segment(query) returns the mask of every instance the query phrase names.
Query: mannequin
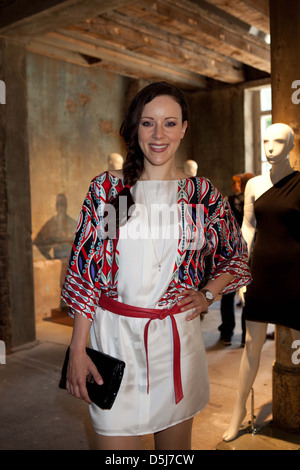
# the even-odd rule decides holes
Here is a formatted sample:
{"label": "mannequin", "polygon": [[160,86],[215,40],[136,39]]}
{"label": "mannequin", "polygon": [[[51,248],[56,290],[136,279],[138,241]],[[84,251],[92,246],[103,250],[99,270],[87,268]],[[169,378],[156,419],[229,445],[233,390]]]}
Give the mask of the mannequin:
{"label": "mannequin", "polygon": [[196,162],[193,160],[187,160],[184,164],[184,172],[190,176],[194,177],[197,176],[198,166],[197,162]]}
{"label": "mannequin", "polygon": [[120,154],[116,153],[111,153],[108,158],[108,170],[121,170],[123,166],[123,162],[124,162],[123,158]]}
{"label": "mannequin", "polygon": [[[267,160],[271,165],[270,173],[252,178],[246,185],[245,196],[244,216],[242,228],[242,232],[248,246],[248,256],[252,251],[256,227],[256,216],[254,210],[254,204],[262,195],[271,189],[278,188],[275,185],[285,178],[296,178],[299,182],[299,174],[292,169],[289,160],[289,152],[294,148],[294,137],[293,130],[285,124],[278,123],[272,125],[266,130],[264,138],[264,148]],[[246,402],[256,376],[259,366],[261,351],[265,341],[268,322],[260,321],[249,321],[246,314],[246,343],[241,362],[239,374],[237,397],[231,421],[229,427],[223,435],[224,441],[229,441],[235,438],[244,419],[246,414]],[[291,329],[293,341],[300,338],[300,328],[295,329]],[[257,302],[261,301],[262,297],[257,297]],[[296,189],[299,195],[299,183]],[[247,292],[250,294],[251,284]],[[265,295],[268,300],[268,290]],[[284,252],[285,248],[283,243],[282,249]],[[246,295],[246,307],[247,305],[247,293]]]}

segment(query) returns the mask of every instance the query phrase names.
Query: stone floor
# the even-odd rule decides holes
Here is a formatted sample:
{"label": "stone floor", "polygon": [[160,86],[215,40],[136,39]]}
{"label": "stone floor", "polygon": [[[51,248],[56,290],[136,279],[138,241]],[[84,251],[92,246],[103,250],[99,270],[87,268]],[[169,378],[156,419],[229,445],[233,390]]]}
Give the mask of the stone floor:
{"label": "stone floor", "polygon": [[[0,366],[0,450],[95,450],[94,434],[90,424],[88,408],[85,403],[69,395],[57,386],[64,354],[73,330],[70,326],[54,323],[47,319],[36,324],[37,343],[20,349],[6,357],[6,364]],[[242,430],[234,441],[228,443],[222,442],[222,435],[229,423],[234,403],[239,364],[243,350],[240,346],[240,308],[236,309],[236,329],[232,345],[225,347],[219,341],[218,326],[220,322],[219,304],[217,302],[203,321],[203,331],[208,360],[211,389],[211,399],[206,409],[195,418],[194,423],[192,446],[194,450],[291,450],[300,449],[300,436],[296,434],[288,434],[276,429],[272,426],[272,366],[274,359],[274,341],[267,339],[262,352],[260,367],[254,386],[254,405],[258,432],[249,432],[250,406],[250,399],[248,405],[248,412]],[[153,450],[153,439],[150,435],[144,437],[144,449]],[[271,325],[268,332],[275,330]]]}

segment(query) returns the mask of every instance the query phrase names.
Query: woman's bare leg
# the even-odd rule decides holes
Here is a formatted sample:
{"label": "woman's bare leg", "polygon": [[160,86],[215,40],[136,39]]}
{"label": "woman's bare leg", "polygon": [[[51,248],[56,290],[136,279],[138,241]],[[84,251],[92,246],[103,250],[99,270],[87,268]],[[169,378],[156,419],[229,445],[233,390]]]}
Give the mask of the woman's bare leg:
{"label": "woman's bare leg", "polygon": [[191,450],[191,440],[192,430],[193,418],[192,418],[159,432],[154,434],[155,450]]}
{"label": "woman's bare leg", "polygon": [[107,436],[96,434],[97,446],[98,450],[142,450],[142,441],[141,436]]}

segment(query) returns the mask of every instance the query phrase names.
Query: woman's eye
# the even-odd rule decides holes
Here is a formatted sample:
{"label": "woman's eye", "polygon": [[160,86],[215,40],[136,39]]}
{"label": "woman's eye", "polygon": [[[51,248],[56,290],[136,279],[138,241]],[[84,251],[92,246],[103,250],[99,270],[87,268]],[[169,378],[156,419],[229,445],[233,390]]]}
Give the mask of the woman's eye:
{"label": "woman's eye", "polygon": [[149,127],[152,126],[152,122],[150,121],[143,121],[142,120],[141,125],[145,127]]}
{"label": "woman's eye", "polygon": [[176,126],[176,122],[172,121],[170,121],[166,123],[166,126],[170,127],[175,126]]}

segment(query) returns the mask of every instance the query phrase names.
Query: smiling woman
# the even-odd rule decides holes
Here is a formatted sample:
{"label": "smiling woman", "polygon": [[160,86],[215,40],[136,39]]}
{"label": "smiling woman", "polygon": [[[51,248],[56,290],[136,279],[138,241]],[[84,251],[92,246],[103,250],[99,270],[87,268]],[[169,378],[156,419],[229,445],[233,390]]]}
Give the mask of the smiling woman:
{"label": "smiling woman", "polygon": [[[175,168],[174,157],[188,126],[187,104],[181,91],[166,82],[151,83],[139,92],[130,106],[121,128],[121,133],[128,147],[128,153],[122,171],[104,172],[93,179],[83,206],[62,296],[70,306],[70,313],[75,316],[74,331],[70,347],[70,357],[67,386],[70,393],[90,403],[85,384],[85,377],[91,372],[97,383],[101,384],[101,377],[85,352],[86,337],[89,332],[91,347],[121,359],[127,363],[119,393],[111,410],[102,410],[92,403],[90,409],[93,426],[97,435],[99,449],[141,449],[141,435],[154,433],[156,450],[190,450],[193,417],[207,405],[209,398],[209,386],[206,356],[201,327],[200,316],[220,292],[234,291],[250,282],[246,248],[238,225],[227,203],[216,188],[205,178],[192,178]],[[116,236],[112,239],[101,237],[104,227],[103,216],[111,204],[117,209],[122,195],[127,199],[126,209],[117,218]],[[139,223],[140,238],[135,236],[137,219]],[[161,218],[158,209],[167,206]],[[170,209],[175,206],[174,218]],[[191,238],[198,242],[190,244]]]}
{"label": "smiling woman", "polygon": [[[130,186],[134,185],[138,179],[140,179],[144,170],[144,166],[147,164],[144,153],[139,141],[141,136],[144,146],[144,136],[146,136],[143,131],[148,130],[147,139],[152,132],[152,143],[156,148],[158,153],[166,151],[160,145],[169,143],[162,140],[163,135],[162,132],[171,132],[178,142],[175,149],[174,144],[171,153],[173,158],[182,138],[184,135],[188,126],[188,108],[187,103],[183,94],[179,89],[165,82],[156,82],[142,89],[136,96],[129,107],[120,130],[121,135],[128,147],[128,154],[123,169],[123,174],[118,176],[124,176],[124,182]],[[164,177],[157,175],[159,179],[166,179],[185,178],[187,175],[177,170],[175,175],[174,171],[170,174],[165,171]],[[154,115],[153,100],[158,105]],[[164,107],[167,99],[169,112]],[[183,132],[179,138],[178,134],[178,129]],[[174,163],[169,163],[173,170]],[[172,128],[176,129],[174,135]],[[163,123],[163,129],[160,127]]]}

